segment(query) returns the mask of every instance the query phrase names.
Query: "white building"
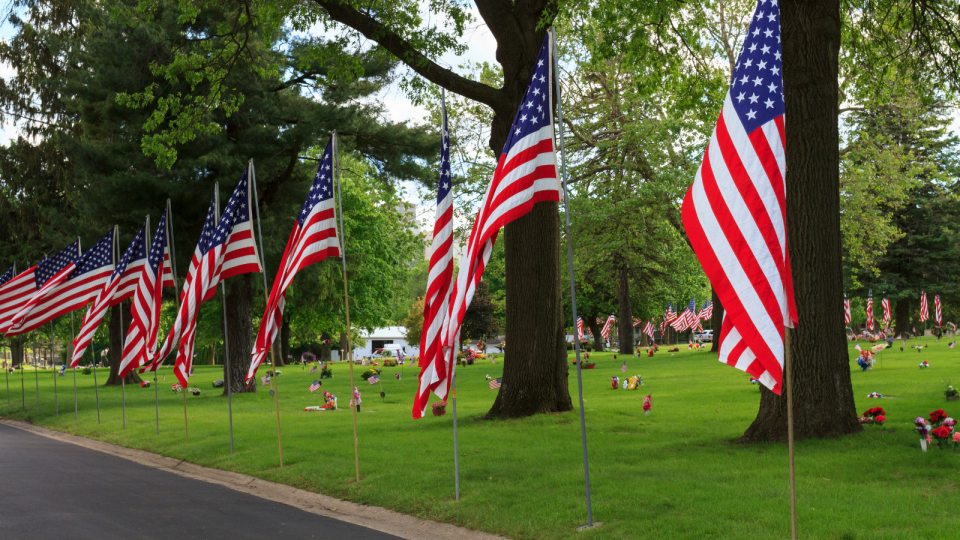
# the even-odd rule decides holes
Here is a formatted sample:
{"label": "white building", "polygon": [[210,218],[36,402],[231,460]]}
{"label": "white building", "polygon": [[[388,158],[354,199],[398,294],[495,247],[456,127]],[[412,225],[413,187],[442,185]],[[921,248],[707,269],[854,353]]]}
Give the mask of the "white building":
{"label": "white building", "polygon": [[376,350],[385,348],[395,350],[400,349],[408,356],[415,356],[419,355],[419,344],[411,345],[407,343],[405,335],[407,328],[399,326],[391,326],[389,327],[376,328],[372,332],[362,331],[361,336],[366,342],[365,347],[354,347],[354,358],[361,358],[374,355]]}

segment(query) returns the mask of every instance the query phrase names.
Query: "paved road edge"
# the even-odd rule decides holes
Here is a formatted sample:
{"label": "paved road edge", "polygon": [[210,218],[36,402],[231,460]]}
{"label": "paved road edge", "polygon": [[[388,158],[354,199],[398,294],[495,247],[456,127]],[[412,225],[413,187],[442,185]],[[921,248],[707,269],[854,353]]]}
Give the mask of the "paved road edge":
{"label": "paved road edge", "polygon": [[19,421],[0,419],[0,423],[42,436],[124,458],[140,464],[198,480],[221,485],[234,490],[297,508],[304,511],[350,523],[410,540],[505,540],[505,537],[423,519],[379,507],[362,505],[351,502],[238,473],[209,468],[173,458],[61,432]]}

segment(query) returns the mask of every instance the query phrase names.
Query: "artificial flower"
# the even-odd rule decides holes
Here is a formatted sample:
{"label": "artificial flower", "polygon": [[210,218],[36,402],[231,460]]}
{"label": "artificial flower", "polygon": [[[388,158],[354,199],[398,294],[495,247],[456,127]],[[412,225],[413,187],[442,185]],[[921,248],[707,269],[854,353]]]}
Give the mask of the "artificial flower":
{"label": "artificial flower", "polygon": [[941,422],[947,418],[945,411],[942,409],[938,409],[929,414],[930,422],[933,423],[937,423]]}
{"label": "artificial flower", "polygon": [[878,415],[874,417],[874,419],[877,423],[882,424],[886,419],[887,418],[883,415]]}
{"label": "artificial flower", "polygon": [[931,434],[939,439],[946,439],[950,437],[952,430],[948,427],[944,426],[940,426],[932,430]]}

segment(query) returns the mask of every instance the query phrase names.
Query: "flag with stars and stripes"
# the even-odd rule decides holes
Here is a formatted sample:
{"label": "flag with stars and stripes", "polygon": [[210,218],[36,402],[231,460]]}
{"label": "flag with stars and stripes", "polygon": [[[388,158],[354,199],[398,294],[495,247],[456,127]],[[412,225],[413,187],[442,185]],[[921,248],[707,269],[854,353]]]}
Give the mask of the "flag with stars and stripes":
{"label": "flag with stars and stripes", "polygon": [[119,376],[124,377],[136,368],[147,363],[151,354],[155,349],[159,328],[163,282],[161,271],[168,244],[167,212],[163,211],[148,251],[146,263],[142,266],[131,308],[131,320],[124,343],[119,371]]}
{"label": "flag with stars and stripes", "polygon": [[[142,268],[146,264],[148,248],[147,239],[147,222],[144,223],[134,240],[127,249],[130,253],[129,260],[117,286],[110,304],[115,305],[134,296]],[[163,288],[175,287],[172,270],[169,246],[164,253],[163,270]]]}
{"label": "flag with stars and stripes", "polygon": [[891,304],[889,298],[883,298],[881,302],[883,313],[882,317],[884,327],[888,326],[891,320],[892,316]]}
{"label": "flag with stars and stripes", "polygon": [[608,340],[609,339],[614,325],[616,321],[615,316],[611,314],[607,319],[602,328],[601,333],[604,340]]}
{"label": "flag with stars and stripes", "polygon": [[27,264],[28,268],[23,272],[14,276],[14,277],[0,286],[0,333],[2,333],[2,329],[8,326],[11,320],[20,310],[33,296],[36,292],[36,278],[35,273],[36,267]]}
{"label": "flag with stars and stripes", "polygon": [[942,327],[942,309],[941,305],[940,296],[936,294],[935,299],[935,320],[938,327]]}
{"label": "flag with stars and stripes", "polygon": [[652,321],[648,321],[643,329],[643,333],[647,335],[651,340],[655,340],[654,332],[655,334],[655,327]]}
{"label": "flag with stars and stripes", "polygon": [[671,322],[671,326],[678,332],[682,332],[694,326],[697,321],[697,314],[695,297],[693,297],[682,314]]}
{"label": "flag with stars and stripes", "polygon": [[627,367],[626,363],[624,360],[620,369],[622,373],[626,373],[628,368]]}
{"label": "flag with stars and stripes", "polygon": [[252,235],[252,185],[250,181],[251,164],[243,174],[227,202],[218,220],[211,224],[209,212],[188,271],[189,285],[185,285],[181,303],[173,328],[156,355],[152,355],[146,370],[153,371],[158,369],[177,344],[177,352],[173,372],[184,387],[192,373],[197,319],[201,303],[214,297],[218,285],[228,277],[251,272],[258,273],[262,271],[257,250]]}
{"label": "flag with stars and stripes", "polygon": [[578,318],[576,326],[577,330],[577,338],[578,340],[582,340],[584,335],[584,323],[582,317]]}
{"label": "flag with stars and stripes", "polygon": [[125,251],[84,316],[79,331],[73,341],[73,353],[71,359],[70,367],[75,369],[97,330],[108,308],[113,302],[114,297],[127,270],[130,260],[142,250],[146,224],[145,223],[132,242]]}
{"label": "flag with stars and stripes", "polygon": [[668,306],[664,314],[664,317],[660,325],[661,333],[665,332],[667,327],[677,316],[674,310],[672,303],[668,303]]}
{"label": "flag with stars and stripes", "polygon": [[691,244],[725,311],[720,338],[719,360],[754,376],[775,393],[780,394],[783,375],[785,327],[795,327],[797,320],[787,242],[785,187],[786,170],[782,50],[778,0],[759,0],[738,58],[720,115],[701,164],[682,204],[683,223]]}
{"label": "flag with stars and stripes", "polygon": [[450,141],[444,100],[442,104],[441,133],[441,158],[432,246],[428,270],[428,280],[424,303],[419,365],[420,366],[419,385],[412,412],[414,418],[421,418],[425,413],[430,395],[446,378],[446,366],[443,360],[443,353],[441,329],[449,307],[453,273],[453,199],[450,154]]}
{"label": "flag with stars and stripes", "polygon": [[296,275],[301,269],[330,257],[340,257],[341,251],[337,228],[333,177],[334,178],[336,135],[330,139],[323,153],[309,193],[295,222],[286,246],[278,273],[275,278],[252,352],[252,359],[246,379],[247,384],[253,379],[259,366],[265,358],[281,326],[286,291]]}
{"label": "flag with stars and stripes", "polygon": [[632,317],[632,325],[634,328],[641,325],[642,323],[641,319],[634,317]]}
{"label": "flag with stars and stripes", "polygon": [[0,278],[0,287],[1,287],[10,281],[14,278],[16,273],[15,269],[15,265],[12,265]]}
{"label": "flag with stars and stripes", "polygon": [[874,316],[873,305],[872,290],[868,292],[868,296],[866,310],[867,324],[868,330],[872,331],[874,328]]}
{"label": "flag with stars and stripes", "polygon": [[75,254],[79,256],[80,244],[79,240],[65,250],[37,265],[37,279],[38,291],[13,319],[12,323],[6,331],[11,336],[31,331],[60,316],[82,307],[93,300],[112,274],[114,265],[113,256],[114,231],[111,230],[81,256],[68,259]]}
{"label": "flag with stars and stripes", "polygon": [[368,378],[368,382],[370,385],[374,385],[380,382],[379,377],[378,375],[375,375]]}
{"label": "flag with stars and stripes", "polygon": [[321,388],[321,383],[317,380],[316,380],[310,385],[309,389],[311,393]]}
{"label": "flag with stars and stripes", "polygon": [[495,390],[501,388],[502,380],[502,376],[501,378],[491,379],[489,382],[489,386],[490,390]]}
{"label": "flag with stars and stripes", "polygon": [[442,334],[444,359],[443,378],[430,384],[436,384],[435,395],[446,400],[455,367],[455,359],[462,322],[491,255],[500,229],[509,223],[529,213],[538,202],[558,202],[560,198],[560,186],[554,142],[553,99],[553,53],[549,33],[544,39],[528,86],[519,106],[504,147],[472,228],[452,291],[450,305],[443,325]]}
{"label": "flag with stars and stripes", "polygon": [[852,320],[851,299],[845,298],[843,302],[844,313],[844,317],[845,325],[849,326]]}
{"label": "flag with stars and stripes", "polygon": [[713,308],[712,301],[706,300],[704,304],[697,316],[698,320],[710,320],[713,315]]}
{"label": "flag with stars and stripes", "polygon": [[922,290],[921,297],[920,305],[919,318],[920,322],[924,322],[929,319],[929,315],[927,297],[926,292]]}

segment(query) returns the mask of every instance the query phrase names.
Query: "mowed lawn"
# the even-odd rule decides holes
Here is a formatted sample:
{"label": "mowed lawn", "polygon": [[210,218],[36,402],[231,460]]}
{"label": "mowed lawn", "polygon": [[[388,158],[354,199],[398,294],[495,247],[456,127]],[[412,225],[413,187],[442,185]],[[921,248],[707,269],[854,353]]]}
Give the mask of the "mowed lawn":
{"label": "mowed lawn", "polygon": [[[92,375],[78,375],[80,421],[74,420],[72,375],[58,378],[60,417],[54,416],[53,371],[40,371],[40,416],[36,412],[34,372],[24,373],[26,412],[22,411],[20,374],[9,377],[10,407],[0,379],[0,408],[5,416],[68,432],[284,483],[363,503],[521,539],[594,538],[784,538],[789,536],[787,446],[780,444],[741,445],[735,442],[756,415],[760,393],[745,374],[720,364],[706,351],[680,353],[661,352],[653,358],[627,358],[628,375],[642,374],[646,386],[637,391],[611,390],[610,377],[623,375],[612,353],[591,355],[598,368],[583,371],[594,519],[605,523],[598,529],[577,533],[586,518],[578,412],[507,421],[479,421],[496,397],[484,376],[499,377],[503,363],[483,363],[458,369],[461,500],[454,501],[452,414],[413,421],[410,412],[418,370],[385,368],[381,377],[386,399],[358,377],[364,404],[358,417],[361,481],[355,482],[348,364],[334,363],[335,378],[323,381],[323,389],[338,395],[342,408],[336,412],[303,412],[305,406],[322,404],[322,397],[307,390],[315,377],[299,366],[282,368],[279,376],[284,468],[279,468],[273,398],[266,391],[233,397],[236,454],[230,455],[226,398],[210,386],[223,372],[215,367],[197,367],[194,380],[203,395],[187,396],[190,442],[184,442],[182,397],[169,389],[174,379],[169,368],[160,371],[160,435],[155,433],[154,388],[127,387],[126,430],[121,429],[121,389],[100,388],[102,424],[98,426]],[[960,525],[960,453],[933,449],[922,454],[912,420],[939,407],[960,418],[960,402],[946,403],[942,393],[948,381],[960,385],[960,351],[932,338],[907,344],[930,343],[924,351],[888,349],[872,372],[863,372],[850,360],[858,410],[880,405],[887,409],[887,425],[866,427],[865,433],[833,440],[799,441],[796,448],[799,531],[804,538],[875,539],[954,537]],[[641,399],[652,394],[652,414],[644,418]],[[576,373],[570,370],[570,391],[576,404]],[[931,362],[927,370],[917,368],[921,359]],[[886,399],[867,399],[876,390]]]}

